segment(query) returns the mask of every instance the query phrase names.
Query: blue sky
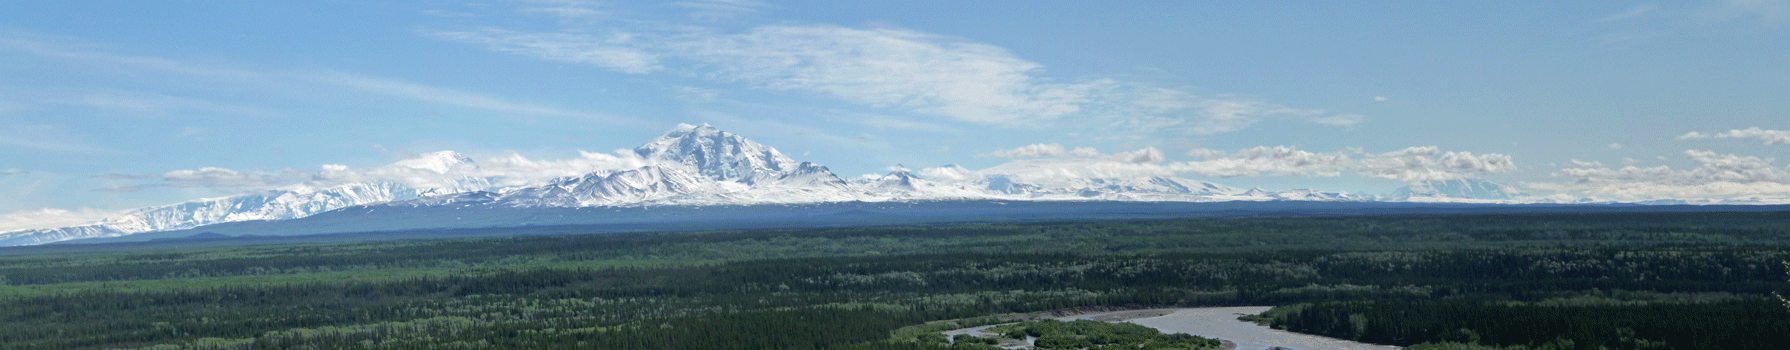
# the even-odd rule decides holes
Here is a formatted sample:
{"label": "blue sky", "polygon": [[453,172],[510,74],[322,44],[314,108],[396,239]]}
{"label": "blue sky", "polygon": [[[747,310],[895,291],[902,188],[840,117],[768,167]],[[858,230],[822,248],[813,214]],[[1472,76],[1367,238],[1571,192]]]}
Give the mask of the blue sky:
{"label": "blue sky", "polygon": [[911,1],[877,2],[722,1],[264,2],[8,2],[0,7],[0,229],[91,218],[120,210],[304,184],[326,165],[368,169],[433,151],[454,150],[479,159],[575,160],[636,146],[679,123],[710,123],[849,176],[883,172],[894,163],[917,169],[952,164],[980,170],[1017,159],[1103,159],[1131,153],[1133,168],[1241,187],[1385,193],[1414,180],[1476,178],[1514,185],[1537,194],[1621,200],[1790,196],[1790,169],[1776,160],[1790,144],[1790,3],[1783,0],[1504,2],[1262,2]]}

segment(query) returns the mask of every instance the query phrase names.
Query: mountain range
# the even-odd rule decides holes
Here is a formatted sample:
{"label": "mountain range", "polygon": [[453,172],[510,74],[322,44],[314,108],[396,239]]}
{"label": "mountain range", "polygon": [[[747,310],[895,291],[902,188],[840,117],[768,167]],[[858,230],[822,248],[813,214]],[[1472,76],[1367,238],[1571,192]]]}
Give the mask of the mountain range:
{"label": "mountain range", "polygon": [[[1504,202],[1524,195],[1510,187],[1474,179],[1416,182],[1387,197],[1308,190],[1271,191],[1239,188],[1170,176],[1066,176],[1036,169],[1046,168],[1051,159],[1021,160],[977,172],[955,165],[926,169],[923,175],[898,165],[881,177],[842,178],[820,164],[796,161],[773,148],[708,125],[680,125],[630,151],[643,165],[627,169],[601,170],[517,186],[497,186],[494,179],[456,173],[457,169],[478,167],[472,159],[447,150],[391,164],[388,168],[446,178],[423,185],[386,181],[359,182],[327,186],[296,185],[267,192],[201,200],[137,210],[122,216],[77,226],[0,233],[0,246],[32,245],[71,240],[127,236],[241,222],[268,223],[304,218],[335,212],[360,214],[333,214],[337,231],[356,229],[400,230],[411,227],[459,227],[425,223],[428,217],[392,220],[361,217],[385,208],[385,213],[407,212],[411,215],[452,215],[455,221],[481,216],[467,227],[538,225],[555,221],[539,214],[585,216],[584,222],[643,222],[638,213],[655,208],[728,207],[739,213],[756,212],[753,206],[789,208],[844,208],[856,203],[934,203],[951,202],[1004,203],[1011,201],[1188,203],[1290,201],[1331,202]],[[589,219],[595,213],[636,213],[605,219]],[[473,210],[508,213],[467,215]],[[355,224],[355,220],[385,222]],[[673,222],[675,217],[654,222]]]}

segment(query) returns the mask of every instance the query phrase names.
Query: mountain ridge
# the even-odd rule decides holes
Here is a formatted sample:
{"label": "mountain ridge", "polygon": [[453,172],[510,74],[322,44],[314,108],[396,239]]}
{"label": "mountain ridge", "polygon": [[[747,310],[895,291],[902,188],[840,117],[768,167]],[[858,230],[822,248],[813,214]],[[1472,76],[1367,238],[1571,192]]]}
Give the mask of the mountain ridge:
{"label": "mountain ridge", "polygon": [[[131,214],[86,225],[0,233],[0,246],[35,244],[86,238],[115,237],[147,232],[168,231],[232,222],[294,220],[332,211],[408,207],[432,207],[477,210],[549,208],[770,205],[945,201],[1179,202],[1276,201],[1357,202],[1382,201],[1389,198],[1304,189],[1280,191],[1238,188],[1159,174],[1131,174],[1124,171],[1095,169],[1082,174],[1062,174],[1053,170],[1057,160],[1039,159],[1014,161],[977,172],[955,165],[926,169],[922,174],[898,165],[881,177],[844,179],[818,163],[793,160],[776,149],[706,124],[680,124],[624,154],[638,157],[643,166],[593,171],[518,186],[496,187],[493,180],[455,172],[481,166],[471,158],[451,151],[429,153],[387,165],[394,169],[440,175],[446,179],[421,187],[383,181],[351,183],[319,189],[301,185],[265,193],[200,200],[141,210]],[[1428,192],[1410,190],[1405,198],[1453,200],[1446,195],[1423,197],[1427,193],[1441,193],[1429,184]],[[1489,183],[1473,183],[1470,188],[1489,188]],[[325,166],[325,171],[346,170],[340,166]],[[526,216],[511,224],[529,224]]]}

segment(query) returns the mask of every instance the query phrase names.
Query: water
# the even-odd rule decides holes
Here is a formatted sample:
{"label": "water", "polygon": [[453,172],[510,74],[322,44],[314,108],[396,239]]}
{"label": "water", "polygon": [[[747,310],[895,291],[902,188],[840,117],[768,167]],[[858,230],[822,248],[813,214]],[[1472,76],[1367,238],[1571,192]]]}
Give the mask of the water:
{"label": "water", "polygon": [[1231,341],[1237,344],[1237,350],[1261,350],[1276,346],[1299,350],[1398,350],[1402,347],[1371,344],[1278,330],[1237,319],[1241,314],[1258,314],[1265,311],[1270,307],[1261,306],[1257,307],[1231,307],[1178,309],[1168,315],[1128,320],[1129,322],[1154,328],[1166,333],[1185,333]]}

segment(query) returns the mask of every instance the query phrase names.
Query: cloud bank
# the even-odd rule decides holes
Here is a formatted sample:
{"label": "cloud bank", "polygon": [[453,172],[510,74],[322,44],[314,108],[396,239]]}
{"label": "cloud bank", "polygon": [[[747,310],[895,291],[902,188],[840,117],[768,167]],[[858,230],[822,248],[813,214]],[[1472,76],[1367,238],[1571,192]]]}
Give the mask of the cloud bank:
{"label": "cloud bank", "polygon": [[72,210],[49,208],[44,209],[19,211],[0,215],[0,232],[7,232],[19,230],[73,226],[101,220],[122,214],[127,211],[113,211],[84,208]]}
{"label": "cloud bank", "polygon": [[1213,177],[1297,176],[1336,177],[1345,173],[1410,182],[1419,181],[1464,179],[1483,174],[1505,174],[1515,172],[1517,167],[1510,156],[1501,154],[1476,154],[1469,152],[1443,152],[1436,146],[1413,147],[1391,152],[1372,154],[1353,149],[1334,152],[1313,152],[1301,150],[1291,146],[1260,146],[1253,148],[1230,152],[1200,148],[1190,150],[1186,155],[1206,159],[1176,164],[1176,169],[1184,172]]}
{"label": "cloud bank", "polygon": [[980,171],[971,171],[958,166],[924,169],[919,173],[923,176],[966,181],[988,174],[1022,175],[1033,180],[1055,177],[1073,178],[1175,176],[1184,174],[1222,178],[1276,176],[1336,177],[1348,174],[1410,182],[1420,181],[1465,179],[1487,174],[1507,174],[1519,170],[1512,157],[1502,154],[1477,154],[1469,152],[1442,151],[1436,146],[1413,147],[1382,153],[1366,153],[1356,148],[1333,152],[1309,152],[1290,146],[1261,146],[1229,152],[1203,148],[1192,149],[1185,154],[1202,160],[1167,163],[1163,152],[1153,147],[1123,152],[1104,154],[1092,148],[1068,149],[1058,143],[1029,145],[1012,149],[999,150],[982,155],[1009,158],[1025,158]]}
{"label": "cloud bank", "polygon": [[1621,168],[1612,168],[1598,162],[1573,161],[1574,167],[1562,169],[1551,175],[1568,180],[1560,183],[1528,183],[1528,187],[1545,190],[1590,194],[1616,200],[1691,199],[1725,199],[1779,201],[1790,197],[1790,169],[1775,167],[1773,159],[1696,150],[1687,150],[1683,154],[1698,165],[1694,168],[1681,170],[1667,166],[1647,167],[1626,166]]}

